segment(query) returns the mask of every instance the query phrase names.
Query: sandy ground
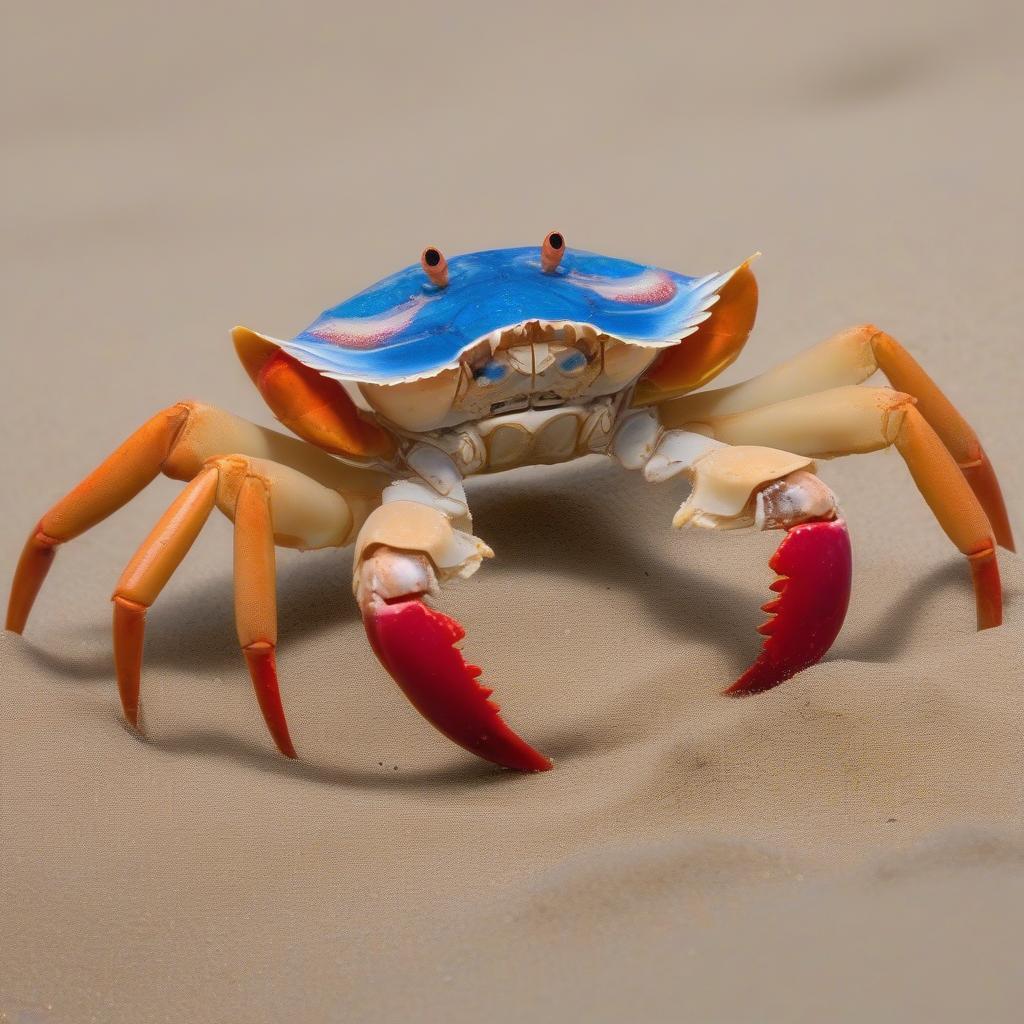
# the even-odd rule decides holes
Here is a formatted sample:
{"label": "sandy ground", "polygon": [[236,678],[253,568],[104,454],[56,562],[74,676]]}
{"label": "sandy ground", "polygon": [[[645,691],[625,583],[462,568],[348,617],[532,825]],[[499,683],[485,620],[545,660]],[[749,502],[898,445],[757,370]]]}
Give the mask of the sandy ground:
{"label": "sandy ground", "polygon": [[[894,452],[824,465],[845,506],[855,543],[856,587],[847,626],[826,662],[765,696],[735,702],[717,694],[754,656],[774,537],[673,533],[668,523],[683,494],[592,461],[472,483],[477,528],[499,557],[443,601],[468,627],[467,654],[482,663],[511,724],[556,760],[556,772],[522,778],[475,761],[426,726],[371,658],[348,591],[348,553],[280,554],[281,674],[300,763],[279,759],[263,731],[232,630],[229,524],[213,521],[151,615],[144,690],[147,741],[121,726],[109,652],[109,592],[122,566],[180,485],[160,480],[119,515],[62,551],[25,637],[3,636],[0,735],[0,1020],[22,1022],[573,1020],[602,1021],[1013,1021],[1024,999],[1018,952],[1024,916],[1024,610],[1021,559],[1004,554],[1007,625],[977,635],[966,567],[935,524]],[[231,351],[227,330],[238,321],[280,336],[435,243],[448,252],[530,242],[557,226],[572,243],[702,274],[764,249],[760,327],[728,382],[758,371],[849,324],[872,319],[903,339],[983,434],[1021,533],[1019,148],[1021,16],[1008,4],[734,5],[560,5],[289,5],[287,13],[216,5],[69,5],[11,11],[4,40],[3,361],[0,556],[6,574],[37,515],[156,408],[189,396],[271,422]]]}

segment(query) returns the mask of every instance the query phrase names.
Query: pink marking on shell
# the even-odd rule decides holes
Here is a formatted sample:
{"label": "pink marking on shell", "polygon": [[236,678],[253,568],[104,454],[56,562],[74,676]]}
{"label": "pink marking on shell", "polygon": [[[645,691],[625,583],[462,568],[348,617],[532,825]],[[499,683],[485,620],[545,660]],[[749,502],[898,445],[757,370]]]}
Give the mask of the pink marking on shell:
{"label": "pink marking on shell", "polygon": [[425,297],[416,297],[396,309],[373,317],[339,318],[325,320],[308,330],[308,334],[343,348],[360,349],[372,349],[380,346],[410,325],[418,312],[429,299]]}
{"label": "pink marking on shell", "polygon": [[650,269],[633,278],[619,279],[589,276],[576,273],[571,274],[574,283],[595,292],[604,298],[626,304],[648,305],[661,304],[670,301],[677,293],[676,285],[669,275],[662,271]]}

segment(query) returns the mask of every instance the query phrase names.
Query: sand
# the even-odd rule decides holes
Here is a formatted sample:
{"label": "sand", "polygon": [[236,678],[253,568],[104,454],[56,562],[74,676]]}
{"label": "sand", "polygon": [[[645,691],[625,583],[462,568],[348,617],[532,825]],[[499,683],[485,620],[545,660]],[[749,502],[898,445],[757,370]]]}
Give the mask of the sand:
{"label": "sand", "polygon": [[[1007,624],[978,635],[965,565],[937,528],[896,453],[886,452],[822,465],[846,512],[855,544],[855,590],[847,625],[826,661],[772,692],[737,702],[718,693],[755,655],[775,536],[676,533],[668,527],[684,489],[650,485],[597,459],[472,482],[476,526],[499,558],[444,596],[512,724],[556,761],[556,771],[526,778],[494,769],[449,744],[418,717],[369,654],[349,592],[349,553],[280,553],[281,676],[300,763],[279,758],[264,733],[233,634],[228,523],[213,520],[151,614],[144,686],[146,740],[121,725],[109,651],[109,593],[123,564],[180,486],[161,479],[120,514],[62,550],[24,638],[3,635],[0,734],[0,1019],[27,1022],[302,1021],[1013,1021],[1024,1000],[1019,938],[1024,919],[1024,612],[1021,558],[1003,554]],[[321,309],[436,245],[449,252],[527,242],[557,226],[572,243],[702,274],[764,249],[760,325],[729,382],[758,371],[845,326],[871,318],[904,340],[984,436],[1021,534],[1019,193],[1020,13],[998,4],[799,6],[738,4],[726,11],[675,5],[292,6],[287,15],[186,3],[172,16],[134,5],[21,9],[9,18],[3,268],[3,425],[0,559],[7,574],[39,513],[156,408],[192,396],[271,423],[232,352],[227,331],[238,321],[277,335],[297,331]]]}

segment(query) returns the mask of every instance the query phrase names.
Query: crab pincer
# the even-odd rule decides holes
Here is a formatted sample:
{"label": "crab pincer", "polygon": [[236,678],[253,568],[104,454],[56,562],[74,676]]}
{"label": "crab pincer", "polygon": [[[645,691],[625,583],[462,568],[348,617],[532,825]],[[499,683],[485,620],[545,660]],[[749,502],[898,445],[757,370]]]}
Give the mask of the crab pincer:
{"label": "crab pincer", "polygon": [[480,668],[466,662],[456,645],[465,635],[465,630],[456,620],[428,606],[417,596],[389,602],[377,601],[364,609],[363,619],[368,638],[378,659],[420,713],[443,734],[465,749],[490,762],[521,772],[542,772],[552,768],[552,762],[512,731],[500,716],[498,705],[489,699],[492,691],[479,682]]}
{"label": "crab pincer", "polygon": [[[379,545],[359,552],[353,584],[366,632],[375,655],[418,711],[442,734],[472,753],[495,764],[522,772],[548,771],[553,763],[513,732],[500,716],[498,705],[489,699],[493,691],[478,680],[482,670],[464,659],[459,646],[466,633],[461,624],[428,604],[424,598],[436,596],[439,590],[438,571],[430,557],[421,551]],[[468,545],[476,547],[476,538],[465,537]],[[372,521],[365,530],[373,535]],[[446,561],[436,548],[434,556]]]}
{"label": "crab pincer", "polygon": [[375,654],[416,710],[436,729],[471,753],[504,768],[529,772],[551,770],[551,761],[512,731],[501,717],[497,703],[489,699],[491,690],[479,681],[480,668],[467,662],[456,645],[467,633],[452,617],[426,605],[417,597],[389,602],[378,602],[365,610],[362,619]]}
{"label": "crab pincer", "polygon": [[840,631],[848,608],[852,578],[852,552],[845,522],[841,517],[826,521],[806,522],[790,528],[768,564],[780,577],[770,586],[779,596],[761,607],[773,616],[757,630],[766,637],[755,662],[724,692],[735,695],[755,693],[772,688],[819,661],[829,649]]}

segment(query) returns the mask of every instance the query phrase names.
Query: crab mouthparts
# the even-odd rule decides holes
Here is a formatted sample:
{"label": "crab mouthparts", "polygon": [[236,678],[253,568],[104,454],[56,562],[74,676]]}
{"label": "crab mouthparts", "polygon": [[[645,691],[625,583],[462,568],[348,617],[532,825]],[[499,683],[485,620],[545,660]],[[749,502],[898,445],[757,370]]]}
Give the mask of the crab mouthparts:
{"label": "crab mouthparts", "polygon": [[474,393],[474,407],[485,409],[493,416],[529,409],[549,409],[563,405],[570,398],[579,394],[601,370],[605,345],[614,340],[589,325],[565,321],[529,320],[494,331],[480,340],[463,362],[467,374],[469,391]]}
{"label": "crab mouthparts", "polygon": [[520,412],[527,409],[546,409],[557,408],[567,403],[567,397],[552,392],[534,393],[494,403],[490,407],[489,416],[497,416],[509,413]]}
{"label": "crab mouthparts", "polygon": [[542,343],[576,346],[583,350],[590,349],[598,345],[601,340],[609,340],[610,336],[603,334],[591,325],[572,321],[548,321],[533,319],[496,330],[487,335],[485,339],[488,343],[492,354],[501,350]]}

